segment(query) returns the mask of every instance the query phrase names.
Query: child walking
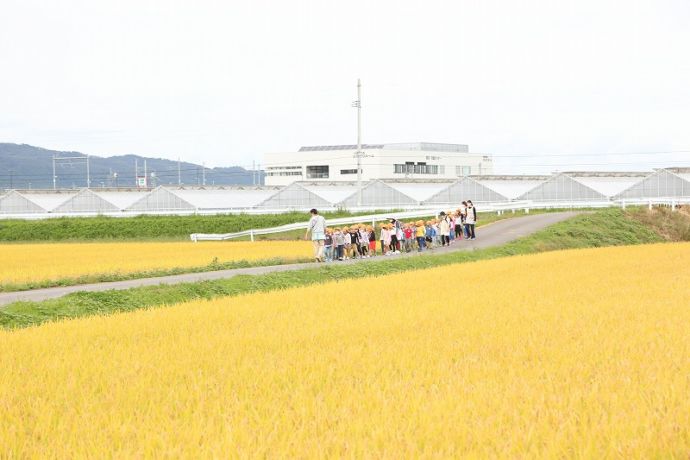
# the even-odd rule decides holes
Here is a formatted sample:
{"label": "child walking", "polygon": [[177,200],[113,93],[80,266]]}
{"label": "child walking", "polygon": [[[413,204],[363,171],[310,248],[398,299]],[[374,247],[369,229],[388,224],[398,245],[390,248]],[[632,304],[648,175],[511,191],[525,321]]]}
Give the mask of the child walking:
{"label": "child walking", "polygon": [[345,240],[340,228],[335,228],[333,235],[333,243],[336,250],[336,255],[337,259],[342,261],[344,256],[344,244]]}
{"label": "child walking", "polygon": [[390,231],[388,230],[388,226],[383,222],[380,226],[381,229],[380,234],[380,239],[381,251],[383,255],[389,255],[387,250],[390,244]]}
{"label": "child walking", "polygon": [[361,256],[359,244],[359,230],[358,226],[352,226],[349,230],[350,239],[351,243],[350,250],[350,257],[355,260],[359,254],[360,258]]}
{"label": "child walking", "polygon": [[426,230],[424,224],[422,220],[416,222],[416,233],[415,233],[417,240],[418,248],[418,252],[422,252],[425,248],[425,236]]}
{"label": "child walking", "polygon": [[376,256],[376,236],[375,231],[373,226],[368,226],[367,229],[368,234],[369,238],[369,254],[371,257]]}
{"label": "child walking", "polygon": [[333,258],[333,233],[331,228],[326,228],[325,236],[324,249],[324,254],[326,262],[332,262]]}
{"label": "child walking", "polygon": [[351,238],[348,227],[344,227],[342,231],[344,240],[344,259],[347,260],[349,259],[350,250],[351,246]]}
{"label": "child walking", "polygon": [[363,224],[359,224],[359,248],[360,254],[362,258],[369,257],[368,251],[369,243],[369,236],[368,232],[366,228]]}

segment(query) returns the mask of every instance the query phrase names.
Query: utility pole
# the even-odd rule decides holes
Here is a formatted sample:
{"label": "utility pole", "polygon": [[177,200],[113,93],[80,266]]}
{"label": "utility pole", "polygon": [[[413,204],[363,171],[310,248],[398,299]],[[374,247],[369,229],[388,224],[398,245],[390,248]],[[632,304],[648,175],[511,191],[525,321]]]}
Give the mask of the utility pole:
{"label": "utility pole", "polygon": [[148,188],[149,184],[147,172],[147,160],[144,160],[144,183],[146,188]]}
{"label": "utility pole", "polygon": [[206,186],[206,178],[205,167],[205,163],[202,163],[202,185],[205,186]]}
{"label": "utility pole", "polygon": [[139,183],[138,178],[139,180],[138,165],[138,160],[139,159],[135,158],[135,176],[134,174],[135,182],[135,187],[139,188]]}
{"label": "utility pole", "polygon": [[357,206],[361,208],[362,202],[362,177],[361,158],[366,155],[362,152],[361,135],[361,82],[358,78],[357,85],[357,100],[352,103],[352,107],[357,107],[357,149],[355,153],[355,156],[357,160]]}
{"label": "utility pole", "polygon": [[178,186],[181,186],[182,183],[181,178],[181,166],[180,159],[178,156],[178,163],[177,161],[178,171]]}
{"label": "utility pole", "polygon": [[256,186],[256,167],[255,160],[253,160],[252,165],[252,185]]}
{"label": "utility pole", "polygon": [[10,189],[11,191],[14,187],[13,188],[13,183],[14,169],[9,169],[10,185]]}
{"label": "utility pole", "polygon": [[86,155],[86,164],[87,184],[87,188],[90,188],[91,183],[90,176],[90,160],[89,155]]}
{"label": "utility pole", "polygon": [[56,190],[56,182],[57,178],[56,173],[56,161],[55,154],[53,154],[52,157],[52,162],[53,182],[53,190]]}

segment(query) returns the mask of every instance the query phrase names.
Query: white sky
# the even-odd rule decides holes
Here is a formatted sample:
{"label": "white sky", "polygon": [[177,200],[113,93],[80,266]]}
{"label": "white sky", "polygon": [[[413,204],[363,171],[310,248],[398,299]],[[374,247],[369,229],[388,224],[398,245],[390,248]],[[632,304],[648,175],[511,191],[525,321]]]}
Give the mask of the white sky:
{"label": "white sky", "polygon": [[355,143],[356,78],[363,80],[363,138],[370,143],[422,141],[468,143],[472,152],[495,154],[496,172],[547,172],[558,169],[610,169],[647,170],[654,166],[690,165],[690,0],[549,0],[361,1],[357,0],[269,1],[0,0],[0,142],[15,142],[107,156],[127,153],[203,162],[210,166],[249,165],[267,151],[292,151],[303,145]]}

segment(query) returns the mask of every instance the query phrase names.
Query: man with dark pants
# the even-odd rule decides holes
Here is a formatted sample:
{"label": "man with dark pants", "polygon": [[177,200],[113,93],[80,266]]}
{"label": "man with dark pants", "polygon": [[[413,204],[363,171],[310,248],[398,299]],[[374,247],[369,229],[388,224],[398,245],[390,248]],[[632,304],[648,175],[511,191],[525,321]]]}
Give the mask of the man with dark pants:
{"label": "man with dark pants", "polygon": [[471,200],[467,200],[467,207],[465,220],[465,224],[467,236],[468,239],[473,240],[475,239],[476,210]]}

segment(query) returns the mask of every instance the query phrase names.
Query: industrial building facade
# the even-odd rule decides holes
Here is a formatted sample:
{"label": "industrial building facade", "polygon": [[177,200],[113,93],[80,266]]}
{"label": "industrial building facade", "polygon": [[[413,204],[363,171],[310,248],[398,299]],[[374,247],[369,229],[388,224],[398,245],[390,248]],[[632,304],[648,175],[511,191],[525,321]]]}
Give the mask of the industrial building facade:
{"label": "industrial building facade", "polygon": [[[492,160],[490,156],[469,153],[468,145],[418,142],[414,143],[368,144],[362,145],[361,173],[363,181],[379,180],[436,179],[455,179],[466,176],[492,174],[493,170]],[[357,179],[357,145],[335,145],[303,147],[296,152],[268,153],[264,154],[265,185],[270,186],[285,186],[297,181],[322,182],[350,182]]]}

